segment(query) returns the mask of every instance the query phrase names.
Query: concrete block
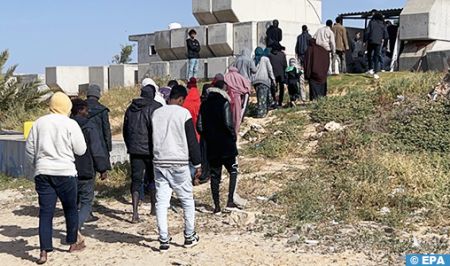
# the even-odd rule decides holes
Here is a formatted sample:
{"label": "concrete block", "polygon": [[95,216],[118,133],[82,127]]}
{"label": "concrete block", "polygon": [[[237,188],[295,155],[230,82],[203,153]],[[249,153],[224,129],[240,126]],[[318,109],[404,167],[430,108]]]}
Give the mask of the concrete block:
{"label": "concrete block", "polygon": [[108,91],[109,87],[109,70],[108,66],[91,66],[93,67],[89,67],[89,83],[91,84],[95,84],[101,87],[102,93]]}
{"label": "concrete block", "polygon": [[89,83],[89,67],[75,66],[59,66],[55,67],[46,67],[46,83],[50,88],[55,89],[60,89],[69,95],[74,96],[78,95],[79,89],[79,85]]}
{"label": "concrete block", "polygon": [[414,41],[406,44],[404,48],[403,52],[400,56],[399,63],[399,71],[408,71],[412,70],[417,71],[444,71],[448,70],[450,54],[450,42],[444,41]]}
{"label": "concrete block", "polygon": [[450,41],[450,1],[446,0],[408,0],[400,16],[400,36],[401,40],[439,40]]}
{"label": "concrete block", "polygon": [[244,48],[250,49],[250,51],[254,51],[258,45],[257,32],[257,22],[244,22],[242,23],[235,23],[233,29],[234,27],[234,55],[239,55]]}
{"label": "concrete block", "polygon": [[208,45],[213,54],[217,57],[229,56],[233,55],[234,43],[234,29],[232,23],[222,23],[220,24],[208,25]]}
{"label": "concrete block", "polygon": [[[0,135],[0,173],[13,177],[21,177],[34,178],[33,174],[33,170],[28,163],[25,156],[25,140],[22,134],[18,135]],[[112,150],[110,154],[110,160],[112,164],[122,163],[129,161],[129,159],[124,141],[112,141]]]}
{"label": "concrete block", "polygon": [[160,78],[169,76],[169,70],[170,70],[169,66],[169,62],[165,62],[162,61],[158,62],[153,62],[149,64],[139,64],[138,69],[138,80],[141,81],[145,78],[150,77],[148,78],[160,77]]}
{"label": "concrete block", "polygon": [[235,57],[218,57],[214,58],[209,58],[207,64],[208,71],[207,72],[207,78],[212,79],[210,78],[214,78],[215,75],[219,73],[224,74],[227,70],[230,65],[235,61]]}
{"label": "concrete block", "polygon": [[[187,68],[188,60],[175,60],[169,62],[170,76],[173,79],[180,79],[185,80],[188,78],[187,75]],[[206,59],[200,59],[199,61],[199,65],[198,74],[197,78],[202,79],[206,77],[206,74],[207,68],[205,68],[207,61]]]}
{"label": "concrete block", "polygon": [[151,33],[147,34],[133,35],[129,36],[129,41],[137,42],[138,44],[138,62],[141,64],[154,62],[158,61],[162,61],[159,55],[157,54],[155,46],[155,35],[154,33]]}
{"label": "concrete block", "polygon": [[192,3],[192,12],[194,16],[197,20],[200,25],[209,25],[213,24],[218,23],[217,19],[214,15],[212,9],[212,4],[213,0],[193,0]]}
{"label": "concrete block", "polygon": [[111,65],[109,68],[109,88],[126,87],[130,87],[134,86],[138,83],[137,81],[137,77],[138,65],[124,64],[120,64],[122,65]]}
{"label": "concrete block", "polygon": [[165,61],[176,60],[177,58],[175,54],[173,52],[171,48],[171,32],[172,31],[169,30],[165,31],[160,31],[155,33],[155,49],[160,58]]}
{"label": "concrete block", "polygon": [[193,28],[197,33],[196,39],[198,40],[201,46],[200,57],[203,58],[212,57],[213,55],[208,46],[208,30],[207,26],[197,26],[199,27],[183,28],[175,29],[171,30],[171,46],[172,52],[179,60],[183,59],[187,59],[187,52],[186,41],[188,37],[188,32]]}
{"label": "concrete block", "polygon": [[277,19],[281,20],[319,24],[321,23],[322,12],[321,10],[322,0],[282,0],[278,1],[268,0],[222,0],[220,1],[213,1],[213,13],[219,23],[228,22],[236,23],[236,22],[259,21],[263,21]]}

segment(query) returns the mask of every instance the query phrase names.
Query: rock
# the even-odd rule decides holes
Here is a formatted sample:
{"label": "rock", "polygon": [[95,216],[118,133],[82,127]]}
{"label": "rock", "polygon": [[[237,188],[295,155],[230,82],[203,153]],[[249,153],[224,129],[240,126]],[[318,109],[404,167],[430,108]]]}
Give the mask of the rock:
{"label": "rock", "polygon": [[287,244],[294,244],[298,242],[300,240],[300,236],[297,234],[292,235],[289,239],[288,238]]}
{"label": "rock", "polygon": [[394,233],[394,229],[390,227],[385,227],[387,228],[384,228],[385,233],[389,234],[393,234]]}
{"label": "rock", "polygon": [[342,131],[345,127],[341,125],[341,124],[334,121],[327,123],[324,128],[325,130],[329,132]]}
{"label": "rock", "polygon": [[283,134],[283,131],[278,130],[273,133],[274,136],[275,134],[275,136]]}
{"label": "rock", "polygon": [[413,236],[413,240],[412,247],[419,248],[421,246],[419,240],[415,237],[417,236]]}
{"label": "rock", "polygon": [[385,215],[389,214],[391,212],[389,208],[387,207],[383,207],[382,209],[381,207],[380,214]]}
{"label": "rock", "polygon": [[318,245],[319,243],[319,241],[317,240],[310,240],[306,239],[305,242],[306,244],[311,245]]}
{"label": "rock", "polygon": [[236,211],[235,211],[230,214],[230,221],[235,224],[239,226],[247,226],[256,223],[256,213],[252,212]]}
{"label": "rock", "polygon": [[265,130],[261,125],[257,124],[252,124],[250,128],[251,128],[251,130],[257,133],[264,134],[267,132]]}

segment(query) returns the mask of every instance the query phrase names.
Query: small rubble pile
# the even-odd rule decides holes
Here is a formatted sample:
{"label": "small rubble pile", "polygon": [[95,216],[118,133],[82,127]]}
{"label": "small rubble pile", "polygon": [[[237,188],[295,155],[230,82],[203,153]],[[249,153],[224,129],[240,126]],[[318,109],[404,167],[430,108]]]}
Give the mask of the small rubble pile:
{"label": "small rubble pile", "polygon": [[450,73],[448,73],[443,79],[442,81],[437,84],[435,88],[428,94],[428,97],[431,99],[429,100],[435,101],[439,99],[437,98],[441,98],[450,99]]}

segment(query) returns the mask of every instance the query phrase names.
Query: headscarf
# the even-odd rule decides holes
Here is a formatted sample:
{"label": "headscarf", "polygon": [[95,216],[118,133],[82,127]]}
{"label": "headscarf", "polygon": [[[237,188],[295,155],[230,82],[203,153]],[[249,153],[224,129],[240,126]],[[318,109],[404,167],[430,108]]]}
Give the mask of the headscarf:
{"label": "headscarf", "polygon": [[251,86],[249,81],[240,74],[239,73],[237,68],[233,66],[232,66],[230,67],[229,68],[229,72],[225,75],[224,80],[227,85],[229,93],[230,94],[238,94],[242,95],[247,94],[250,92],[250,88]]}
{"label": "headscarf", "polygon": [[189,89],[191,89],[193,87],[197,87],[197,79],[195,77],[191,77],[188,82],[187,87]]}
{"label": "headscarf", "polygon": [[290,72],[294,70],[297,66],[297,60],[295,58],[291,58],[289,61],[289,65],[286,70],[286,72]]}
{"label": "headscarf", "polygon": [[72,102],[69,97],[65,94],[61,92],[56,92],[51,98],[49,104],[49,109],[51,113],[65,115],[65,116],[69,116],[71,112],[72,106]]}
{"label": "headscarf", "polygon": [[255,50],[255,64],[257,65],[259,64],[261,59],[264,55],[264,49],[260,47],[257,47]]}
{"label": "headscarf", "polygon": [[271,51],[271,49],[269,48],[265,48],[264,51],[264,56],[267,57],[270,55]]}

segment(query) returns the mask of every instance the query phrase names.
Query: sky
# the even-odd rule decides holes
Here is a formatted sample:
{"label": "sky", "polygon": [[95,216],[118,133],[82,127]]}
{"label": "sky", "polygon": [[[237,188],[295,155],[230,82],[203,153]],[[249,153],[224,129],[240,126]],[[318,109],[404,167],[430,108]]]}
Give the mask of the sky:
{"label": "sky", "polygon": [[[79,0],[75,1],[65,0],[21,0],[2,3],[2,10],[0,18],[0,52],[9,48],[10,56],[8,64],[18,64],[17,73],[37,73],[44,74],[46,66],[73,66],[106,65],[110,63],[113,56],[120,51],[120,45],[129,43],[128,36],[134,34],[148,33],[167,28],[170,23],[177,22],[185,26],[199,25],[192,14],[192,0],[166,0],[162,1],[150,0]],[[407,0],[323,0],[323,20],[335,18],[337,14],[349,12],[403,7]],[[133,53],[133,60],[138,57]]]}

